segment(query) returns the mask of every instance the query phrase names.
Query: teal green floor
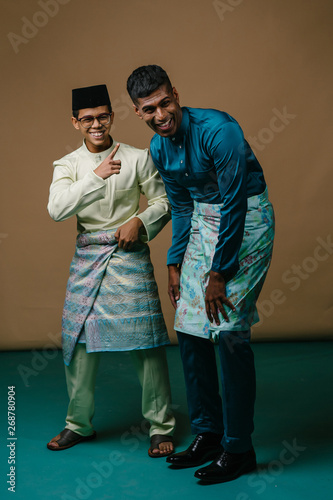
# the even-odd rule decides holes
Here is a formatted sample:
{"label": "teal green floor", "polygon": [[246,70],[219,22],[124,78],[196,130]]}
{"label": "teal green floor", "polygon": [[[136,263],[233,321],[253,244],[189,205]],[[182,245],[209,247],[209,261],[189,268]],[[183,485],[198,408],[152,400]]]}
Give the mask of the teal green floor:
{"label": "teal green floor", "polygon": [[[150,459],[147,454],[149,442],[146,425],[140,413],[140,388],[128,353],[107,353],[103,356],[97,380],[95,426],[99,437],[96,441],[81,444],[64,452],[51,452],[46,447],[46,442],[63,428],[67,399],[61,352],[0,352],[1,400],[0,498],[13,498],[17,500],[44,499],[75,500],[187,499],[274,500],[321,500],[333,498],[333,342],[295,342],[289,343],[253,343],[256,360],[257,378],[256,428],[253,437],[259,465],[258,471],[229,483],[206,486],[199,485],[193,475],[195,469],[170,470],[163,459]],[[188,418],[182,371],[177,345],[167,348],[175,414],[177,418],[176,446],[179,451],[188,446],[192,439]],[[15,385],[16,394],[16,493],[8,492],[6,483],[8,474],[7,387]]]}

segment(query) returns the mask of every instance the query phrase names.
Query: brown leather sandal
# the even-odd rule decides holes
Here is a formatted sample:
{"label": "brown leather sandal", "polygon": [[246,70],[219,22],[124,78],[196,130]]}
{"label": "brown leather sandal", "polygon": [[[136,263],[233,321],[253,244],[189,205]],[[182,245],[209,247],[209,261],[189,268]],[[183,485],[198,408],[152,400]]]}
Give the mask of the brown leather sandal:
{"label": "brown leather sandal", "polygon": [[159,448],[159,444],[163,443],[164,442],[173,442],[173,440],[172,436],[156,434],[154,434],[151,438],[150,443],[150,447],[148,451],[148,455],[153,458],[159,458],[168,456],[174,453],[174,448],[172,451],[159,453],[153,453],[153,449]]}
{"label": "brown leather sandal", "polygon": [[[60,434],[55,437],[47,444],[47,448],[53,451],[60,451],[71,447],[81,442],[88,441],[92,440],[96,438],[96,432],[94,431],[92,435],[88,436],[82,436],[68,429],[64,429]],[[52,446],[52,443],[57,443],[59,446]]]}

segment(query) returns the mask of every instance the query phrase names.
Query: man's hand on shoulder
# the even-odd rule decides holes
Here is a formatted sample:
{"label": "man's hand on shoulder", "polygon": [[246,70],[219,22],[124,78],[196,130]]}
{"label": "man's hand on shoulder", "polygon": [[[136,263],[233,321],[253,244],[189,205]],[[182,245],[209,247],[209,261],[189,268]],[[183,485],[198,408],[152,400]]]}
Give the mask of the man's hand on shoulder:
{"label": "man's hand on shoulder", "polygon": [[119,174],[120,173],[121,165],[121,160],[114,160],[114,156],[115,156],[119,148],[120,144],[118,143],[108,157],[94,170],[95,174],[104,179],[104,180],[115,174]]}
{"label": "man's hand on shoulder", "polygon": [[125,250],[130,250],[133,245],[139,240],[140,234],[140,230],[144,228],[142,220],[137,217],[135,217],[118,228],[115,234],[115,238],[117,239],[119,247]]}

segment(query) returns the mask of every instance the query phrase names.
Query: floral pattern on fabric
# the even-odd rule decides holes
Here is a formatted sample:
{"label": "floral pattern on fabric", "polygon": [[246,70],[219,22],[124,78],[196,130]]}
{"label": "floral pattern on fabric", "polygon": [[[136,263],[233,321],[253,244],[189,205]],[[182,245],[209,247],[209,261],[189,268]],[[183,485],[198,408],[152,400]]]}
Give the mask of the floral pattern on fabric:
{"label": "floral pattern on fabric", "polygon": [[190,237],[181,270],[180,297],[177,306],[174,326],[174,330],[205,338],[216,338],[220,331],[245,331],[259,321],[256,305],[257,300],[265,279],[272,257],[274,234],[274,210],[268,199],[267,190],[260,195],[254,196],[248,199],[248,210],[246,216],[244,234],[239,256],[239,263],[240,267],[237,273],[226,285],[226,295],[236,308],[235,313],[226,307],[230,322],[226,322],[220,313],[220,326],[210,323],[205,310],[205,295],[216,244],[218,240],[220,221],[220,204],[194,203],[194,209]]}

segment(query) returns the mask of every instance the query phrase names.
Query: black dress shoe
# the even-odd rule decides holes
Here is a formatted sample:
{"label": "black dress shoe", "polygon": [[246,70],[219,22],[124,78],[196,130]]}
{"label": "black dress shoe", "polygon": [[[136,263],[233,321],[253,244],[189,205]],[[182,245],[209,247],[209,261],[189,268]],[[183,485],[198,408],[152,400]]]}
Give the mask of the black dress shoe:
{"label": "black dress shoe", "polygon": [[244,474],[252,471],[256,469],[256,456],[253,448],[247,452],[235,454],[224,451],[222,454],[209,465],[196,471],[194,475],[203,482],[208,483],[219,483],[233,480]]}
{"label": "black dress shoe", "polygon": [[185,451],[170,455],[166,460],[170,464],[176,468],[180,468],[195,467],[203,464],[211,460],[220,455],[223,450],[222,446],[220,443],[223,435],[210,433],[197,434],[198,435],[191,444]]}

